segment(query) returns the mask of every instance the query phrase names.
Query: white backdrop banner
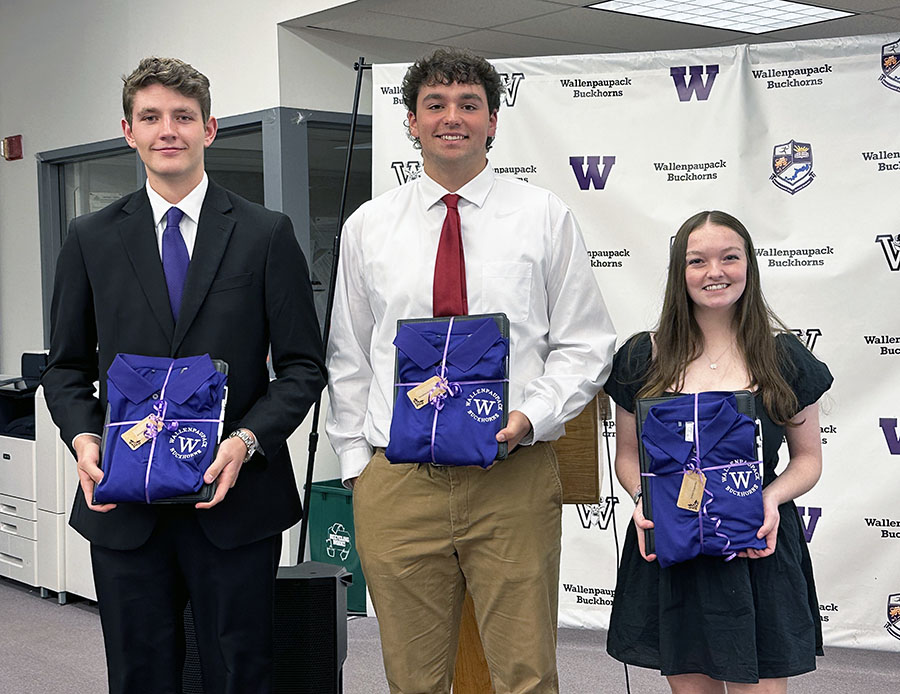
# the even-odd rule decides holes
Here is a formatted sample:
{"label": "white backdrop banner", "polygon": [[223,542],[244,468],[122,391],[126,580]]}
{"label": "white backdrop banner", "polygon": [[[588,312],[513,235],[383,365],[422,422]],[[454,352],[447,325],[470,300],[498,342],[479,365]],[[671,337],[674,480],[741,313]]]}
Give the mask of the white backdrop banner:
{"label": "white backdrop banner", "polygon": [[[766,297],[780,316],[832,370],[836,384],[822,402],[823,479],[797,503],[813,557],[826,644],[900,651],[900,506],[896,481],[900,476],[900,228],[900,148],[894,116],[900,112],[900,38],[889,35],[666,52],[494,60],[508,88],[499,113],[497,138],[488,159],[494,170],[552,190],[572,207],[582,228],[593,267],[622,342],[632,333],[653,327],[659,313],[670,239],[682,221],[702,209],[722,209],[742,219],[754,236]],[[633,507],[627,494],[606,474],[600,504],[565,506],[559,621],[563,625],[606,629],[614,594],[617,551]],[[422,160],[407,138],[400,86],[407,65],[383,65],[373,68],[373,192],[377,194],[407,181],[419,172]],[[607,422],[607,442],[615,446],[613,422]]]}

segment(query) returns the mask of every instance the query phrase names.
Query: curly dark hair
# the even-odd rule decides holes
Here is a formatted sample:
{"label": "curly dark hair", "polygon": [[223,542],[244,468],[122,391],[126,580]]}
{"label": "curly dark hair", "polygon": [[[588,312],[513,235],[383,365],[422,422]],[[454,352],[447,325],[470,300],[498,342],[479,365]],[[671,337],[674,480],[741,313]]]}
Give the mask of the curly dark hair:
{"label": "curly dark hair", "polygon": [[209,120],[211,109],[210,84],[207,77],[187,63],[175,58],[148,57],[141,60],[137,68],[129,76],[123,76],[123,108],[126,121],[131,127],[134,98],[138,91],[154,84],[160,84],[175,90],[184,96],[196,99],[199,103],[204,124]]}
{"label": "curly dark hair", "polygon": [[[489,114],[499,111],[501,98],[506,89],[496,69],[484,58],[463,50],[453,49],[438,49],[434,53],[415,62],[408,70],[402,82],[402,95],[404,104],[409,112],[416,114],[417,100],[420,89],[424,86],[439,84],[481,84],[486,92]],[[487,137],[487,149],[490,149],[494,137]]]}

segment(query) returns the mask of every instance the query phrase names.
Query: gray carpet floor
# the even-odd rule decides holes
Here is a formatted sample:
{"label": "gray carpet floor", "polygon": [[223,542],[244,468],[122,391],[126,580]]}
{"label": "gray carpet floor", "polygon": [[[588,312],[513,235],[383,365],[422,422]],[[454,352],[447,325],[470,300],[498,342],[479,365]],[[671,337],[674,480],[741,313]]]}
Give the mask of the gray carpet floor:
{"label": "gray carpet floor", "polygon": [[[86,602],[74,602],[61,607],[54,599],[41,599],[37,591],[6,579],[0,579],[0,694],[46,694],[97,693],[106,691],[105,668],[101,630],[96,605]],[[790,691],[795,694],[897,694],[900,690],[900,658],[892,653],[830,648],[825,658],[820,658],[817,671],[791,680]],[[605,654],[605,632],[560,629],[558,659],[562,693],[568,694],[617,694],[626,692],[623,666]],[[355,618],[348,623],[348,656],[344,668],[344,694],[389,694],[384,680],[377,624],[375,618]],[[655,672],[637,668],[629,668],[631,693],[652,694],[669,692],[665,680]]]}

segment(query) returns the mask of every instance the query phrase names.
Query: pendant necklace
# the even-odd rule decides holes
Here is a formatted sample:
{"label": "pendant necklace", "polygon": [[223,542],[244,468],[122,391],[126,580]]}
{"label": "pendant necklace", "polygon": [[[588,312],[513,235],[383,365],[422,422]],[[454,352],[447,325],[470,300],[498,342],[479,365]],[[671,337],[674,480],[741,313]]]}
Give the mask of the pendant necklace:
{"label": "pendant necklace", "polygon": [[704,355],[709,362],[709,367],[712,371],[718,369],[718,363],[725,354],[727,352],[731,350],[733,343],[730,343],[720,354],[717,358],[711,360],[704,350]]}

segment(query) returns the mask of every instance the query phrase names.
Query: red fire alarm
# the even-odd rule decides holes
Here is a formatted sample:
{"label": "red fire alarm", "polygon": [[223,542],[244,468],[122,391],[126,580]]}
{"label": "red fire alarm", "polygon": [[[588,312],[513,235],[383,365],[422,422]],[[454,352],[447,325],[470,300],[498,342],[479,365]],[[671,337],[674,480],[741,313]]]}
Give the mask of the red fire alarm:
{"label": "red fire alarm", "polygon": [[22,159],[23,157],[22,135],[16,135],[3,138],[1,151],[4,158],[9,161]]}

